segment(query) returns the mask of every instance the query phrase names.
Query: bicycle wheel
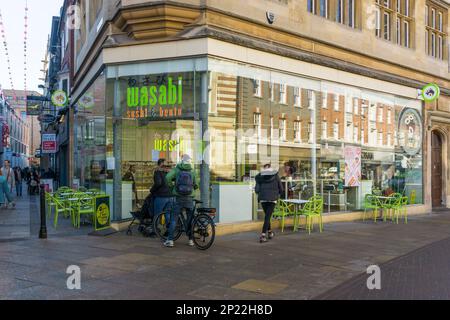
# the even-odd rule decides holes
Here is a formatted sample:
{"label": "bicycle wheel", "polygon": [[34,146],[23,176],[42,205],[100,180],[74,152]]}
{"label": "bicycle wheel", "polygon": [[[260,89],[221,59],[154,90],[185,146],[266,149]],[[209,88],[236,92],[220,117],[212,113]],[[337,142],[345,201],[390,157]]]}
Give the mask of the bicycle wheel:
{"label": "bicycle wheel", "polygon": [[[161,213],[154,219],[153,223],[153,227],[154,231],[160,239],[165,240],[163,241],[167,240],[168,234],[169,221],[166,221],[165,213]],[[174,241],[178,240],[181,236],[183,230],[182,227],[182,223],[180,215],[178,218],[177,225],[174,232]]]}
{"label": "bicycle wheel", "polygon": [[194,217],[192,224],[193,241],[196,247],[201,250],[205,250],[209,249],[212,245],[215,239],[215,225],[213,219],[209,216],[205,214],[201,214]]}

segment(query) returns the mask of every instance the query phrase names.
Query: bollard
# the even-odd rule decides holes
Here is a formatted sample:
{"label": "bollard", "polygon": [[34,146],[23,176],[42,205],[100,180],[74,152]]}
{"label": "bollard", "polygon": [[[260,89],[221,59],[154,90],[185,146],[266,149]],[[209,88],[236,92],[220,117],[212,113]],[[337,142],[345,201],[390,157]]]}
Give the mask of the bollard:
{"label": "bollard", "polygon": [[40,216],[41,224],[40,228],[39,237],[41,239],[47,239],[46,217],[45,202],[45,187],[44,185],[40,185]]}

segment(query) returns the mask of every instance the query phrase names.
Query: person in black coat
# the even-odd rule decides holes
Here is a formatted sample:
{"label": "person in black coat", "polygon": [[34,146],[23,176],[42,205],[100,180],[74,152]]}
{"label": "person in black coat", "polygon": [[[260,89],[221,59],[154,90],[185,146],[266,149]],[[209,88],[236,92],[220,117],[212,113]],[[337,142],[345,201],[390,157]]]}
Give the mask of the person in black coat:
{"label": "person in black coat", "polygon": [[167,183],[165,178],[169,170],[169,166],[167,164],[165,159],[158,159],[158,166],[154,173],[154,183],[150,191],[154,203],[153,208],[153,214],[157,215],[162,212],[166,206],[170,203],[173,198],[173,195]]}
{"label": "person in black coat", "polygon": [[279,178],[278,171],[272,169],[270,164],[266,164],[261,172],[255,178],[256,184],[255,191],[258,196],[258,201],[260,202],[265,214],[265,218],[261,236],[259,241],[262,243],[267,242],[267,239],[271,239],[275,236],[271,228],[271,221],[274,210],[277,202],[280,197],[284,192],[280,177]]}

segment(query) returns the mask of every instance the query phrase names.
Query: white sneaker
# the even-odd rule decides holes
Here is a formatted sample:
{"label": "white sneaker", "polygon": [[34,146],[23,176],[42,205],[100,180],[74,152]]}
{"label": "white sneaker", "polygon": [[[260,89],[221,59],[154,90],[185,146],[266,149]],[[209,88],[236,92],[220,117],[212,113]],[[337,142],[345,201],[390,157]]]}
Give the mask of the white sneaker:
{"label": "white sneaker", "polygon": [[195,245],[193,240],[189,240],[188,242],[188,246],[194,247],[193,246]]}
{"label": "white sneaker", "polygon": [[171,240],[167,240],[164,242],[164,246],[166,247],[170,247],[170,248],[174,247],[174,242]]}

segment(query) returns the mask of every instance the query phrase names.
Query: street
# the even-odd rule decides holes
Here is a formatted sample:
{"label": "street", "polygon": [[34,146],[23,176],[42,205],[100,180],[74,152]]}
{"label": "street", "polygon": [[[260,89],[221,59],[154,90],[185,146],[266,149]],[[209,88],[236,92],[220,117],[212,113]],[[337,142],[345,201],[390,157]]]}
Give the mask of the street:
{"label": "street", "polygon": [[[120,232],[104,238],[86,235],[91,231],[89,226],[74,231],[63,218],[57,231],[48,222],[49,236],[47,240],[38,240],[38,197],[20,200],[17,209],[7,215],[16,215],[17,226],[2,224],[2,230],[9,227],[16,231],[27,219],[31,222],[31,235],[20,234],[22,239],[2,240],[0,244],[0,299],[208,299],[379,299],[450,299],[449,291],[450,213],[443,211],[430,215],[413,217],[407,225],[401,224],[364,222],[327,224],[324,233],[315,232],[309,236],[303,230],[294,234],[289,230],[283,234],[277,234],[274,240],[266,244],[259,244],[257,233],[243,233],[219,237],[213,247],[205,252],[188,247],[184,238],[179,240],[174,249],[164,248],[158,239],[143,238],[136,231],[132,238]],[[380,265],[382,290],[367,290],[366,283],[368,276],[365,271],[369,265]],[[72,265],[79,266],[81,271],[81,290],[69,290],[66,283],[69,276],[65,270]]]}

